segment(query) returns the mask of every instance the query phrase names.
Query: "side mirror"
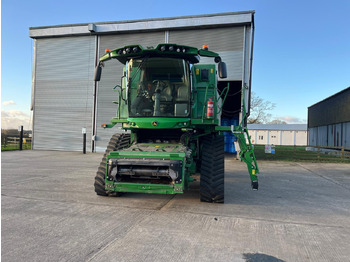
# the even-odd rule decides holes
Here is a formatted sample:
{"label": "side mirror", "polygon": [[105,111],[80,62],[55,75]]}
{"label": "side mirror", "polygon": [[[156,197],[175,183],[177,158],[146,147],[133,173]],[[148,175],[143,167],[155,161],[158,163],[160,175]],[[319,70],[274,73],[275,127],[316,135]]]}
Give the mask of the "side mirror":
{"label": "side mirror", "polygon": [[225,62],[219,62],[218,66],[219,76],[221,78],[227,78],[227,68]]}
{"label": "side mirror", "polygon": [[101,77],[102,69],[102,65],[100,64],[98,64],[95,69],[94,76],[94,81],[100,81]]}

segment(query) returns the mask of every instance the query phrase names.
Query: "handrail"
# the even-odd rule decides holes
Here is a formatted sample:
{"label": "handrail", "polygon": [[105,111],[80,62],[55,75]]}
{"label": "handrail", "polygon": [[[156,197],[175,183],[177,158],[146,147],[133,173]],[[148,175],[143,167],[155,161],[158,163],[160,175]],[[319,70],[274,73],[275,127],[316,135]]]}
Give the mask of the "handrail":
{"label": "handrail", "polygon": [[222,106],[221,107],[217,113],[220,114],[222,110],[223,106],[228,94],[229,90],[229,85],[230,85],[228,82],[228,86],[223,89],[221,93],[216,102],[217,104],[220,99],[222,95],[223,92],[224,94],[225,90],[227,90],[222,102]]}

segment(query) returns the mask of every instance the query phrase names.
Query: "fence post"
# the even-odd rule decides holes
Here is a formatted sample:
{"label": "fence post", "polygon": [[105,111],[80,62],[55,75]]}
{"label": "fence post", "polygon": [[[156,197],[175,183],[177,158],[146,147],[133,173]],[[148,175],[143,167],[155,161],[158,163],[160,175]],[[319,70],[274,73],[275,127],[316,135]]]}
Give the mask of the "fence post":
{"label": "fence post", "polygon": [[317,146],[317,158],[319,162],[320,160],[320,146]]}
{"label": "fence post", "polygon": [[344,146],[342,146],[341,149],[341,161],[344,162],[345,157],[345,153]]}
{"label": "fence post", "polygon": [[82,128],[83,140],[83,154],[86,154],[86,128]]}
{"label": "fence post", "polygon": [[20,150],[24,149],[23,148],[23,126],[20,126],[19,128],[20,134],[19,149]]}
{"label": "fence post", "polygon": [[2,135],[3,142],[4,144],[4,148],[8,147],[7,146],[8,140],[8,136],[6,135]]}

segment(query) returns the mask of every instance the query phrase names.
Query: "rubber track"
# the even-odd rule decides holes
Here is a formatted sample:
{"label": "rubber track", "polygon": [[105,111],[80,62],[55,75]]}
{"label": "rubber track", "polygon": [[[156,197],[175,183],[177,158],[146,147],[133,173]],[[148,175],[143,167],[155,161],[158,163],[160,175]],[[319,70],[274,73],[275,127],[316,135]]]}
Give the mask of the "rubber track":
{"label": "rubber track", "polygon": [[[95,178],[95,182],[94,184],[96,195],[107,196],[112,192],[110,191],[106,191],[105,188],[105,183],[106,161],[106,157],[109,153],[111,151],[116,151],[120,150],[129,146],[130,140],[130,134],[114,134],[110,140],[106,150],[99,167],[98,168]],[[120,195],[117,192],[117,196]]]}
{"label": "rubber track", "polygon": [[207,202],[224,203],[224,137],[220,135],[208,135],[202,139],[201,160],[200,192],[200,200],[203,202]]}

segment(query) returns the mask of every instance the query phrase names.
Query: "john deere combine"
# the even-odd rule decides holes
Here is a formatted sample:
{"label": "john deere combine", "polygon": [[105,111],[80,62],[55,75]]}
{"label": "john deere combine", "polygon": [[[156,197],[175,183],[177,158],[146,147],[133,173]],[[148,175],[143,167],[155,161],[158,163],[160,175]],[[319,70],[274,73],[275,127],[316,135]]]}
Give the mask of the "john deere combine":
{"label": "john deere combine", "polygon": [[[207,47],[200,49],[192,47],[173,44],[160,44],[155,48],[151,47],[146,49],[139,45],[127,46],[110,51],[106,49],[106,54],[101,57],[95,72],[95,81],[99,81],[104,62],[115,58],[121,63],[125,65],[122,80],[122,85],[114,87],[119,92],[117,104],[118,108],[117,115],[111,120],[111,124],[101,125],[105,128],[111,128],[118,123],[122,123],[122,129],[129,131],[122,134],[115,134],[110,141],[95,178],[95,190],[98,195],[119,195],[124,192],[171,194],[183,193],[187,189],[195,174],[200,174],[200,201],[224,203],[224,138],[222,134],[225,130],[233,132],[238,139],[241,159],[247,163],[253,189],[258,190],[257,172],[259,172],[247,131],[243,124],[246,116],[244,111],[239,126],[220,126],[220,116],[222,107],[229,89],[229,85],[218,93],[217,84],[217,73],[215,64],[198,64],[201,57],[211,57],[218,65],[218,74],[220,78],[227,78],[226,66],[217,53],[209,51]],[[249,141],[248,146],[245,139]]]}

